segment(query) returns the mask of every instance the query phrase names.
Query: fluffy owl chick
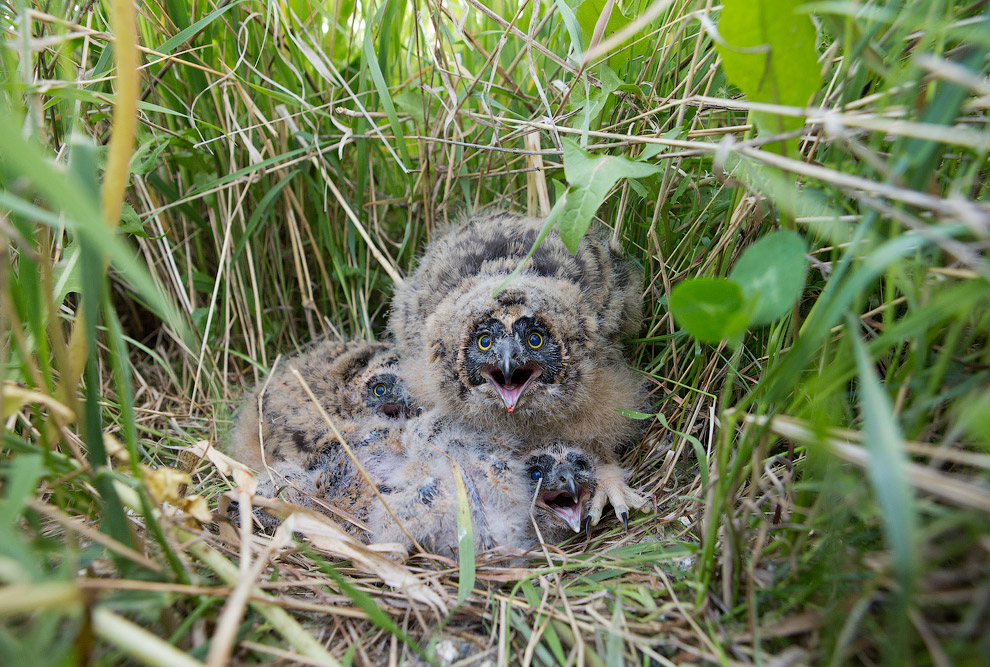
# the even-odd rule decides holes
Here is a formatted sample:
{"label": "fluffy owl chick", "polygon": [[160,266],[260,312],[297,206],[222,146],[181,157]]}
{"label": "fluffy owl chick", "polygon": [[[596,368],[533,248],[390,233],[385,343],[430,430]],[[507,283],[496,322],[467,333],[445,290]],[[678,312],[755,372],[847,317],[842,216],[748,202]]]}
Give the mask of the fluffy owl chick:
{"label": "fluffy owl chick", "polygon": [[[398,361],[393,348],[388,344],[357,341],[342,343],[321,341],[302,354],[282,361],[267,382],[262,382],[249,396],[238,414],[230,436],[231,455],[259,471],[267,465],[278,469],[284,461],[300,466],[309,466],[310,459],[328,448],[333,449],[334,435],[320,412],[321,406],[346,440],[360,440],[375,428],[388,428],[404,421],[413,408],[404,384],[398,380]],[[293,369],[297,370],[320,403],[314,403],[293,373]]]}
{"label": "fluffy owl chick", "polygon": [[[557,543],[580,531],[583,524],[590,531],[591,520],[595,512],[601,513],[602,506],[595,503],[604,503],[605,495],[596,492],[601,484],[622,484],[622,478],[610,480],[610,476],[622,471],[615,466],[607,464],[588,454],[583,448],[561,441],[555,441],[530,451],[523,459],[523,467],[529,483],[527,492],[534,501],[534,517],[544,542]],[[631,491],[626,490],[632,505],[638,508],[646,503],[646,499]],[[628,530],[628,512],[617,509]]]}
{"label": "fluffy owl chick", "polygon": [[592,523],[597,523],[606,496],[620,515],[642,499],[625,484],[623,472],[615,462],[618,450],[639,435],[640,424],[617,413],[621,409],[640,410],[646,401],[642,380],[625,363],[621,340],[639,330],[642,305],[640,272],[623,257],[619,247],[596,235],[586,235],[573,257],[553,229],[518,275],[501,292],[495,293],[514,269],[524,261],[544,222],[506,212],[476,216],[438,236],[427,248],[414,275],[396,290],[388,327],[395,340],[402,372],[416,401],[454,415],[477,429],[521,437],[533,444],[561,440],[578,445],[609,467],[592,505]]}
{"label": "fluffy owl chick", "polygon": [[[362,523],[361,538],[378,542],[398,542],[412,547],[412,539],[430,551],[452,556],[457,550],[458,475],[462,481],[472,524],[475,551],[486,551],[498,548],[527,549],[536,543],[531,512],[543,541],[557,543],[580,531],[589,515],[592,496],[598,487],[599,462],[580,447],[558,441],[526,451],[520,439],[474,431],[436,410],[409,420],[402,430],[400,445],[388,442],[398,430],[378,434],[380,439],[353,450],[368,477],[328,467],[317,483],[320,500],[340,506]],[[346,474],[349,485],[342,485],[342,474]]]}
{"label": "fluffy owl chick", "polygon": [[470,509],[476,551],[485,551],[500,547],[520,548],[532,541],[525,510],[527,489],[521,481],[524,477],[517,439],[502,435],[480,433],[465,427],[438,411],[432,411],[411,419],[400,429],[374,431],[353,450],[363,471],[328,464],[317,480],[318,498],[341,507],[363,525],[362,539],[375,542],[398,542],[411,546],[413,540],[429,551],[450,555],[457,551],[457,475],[462,480]]}
{"label": "fluffy owl chick", "polygon": [[[258,495],[270,497],[278,496],[286,502],[326,512],[328,507],[317,499],[317,479],[328,469],[336,470],[344,480],[356,470],[320,412],[326,412],[349,445],[356,448],[368,442],[384,445],[397,440],[382,435],[398,429],[412,408],[407,392],[397,375],[397,359],[390,345],[360,341],[341,343],[322,341],[303,354],[288,359],[279,364],[267,383],[262,383],[251,393],[238,414],[228,442],[234,457],[251,467],[268,473],[259,479]],[[279,522],[259,508],[255,514],[263,528],[271,528]],[[314,403],[291,369],[296,369],[319,402]]]}

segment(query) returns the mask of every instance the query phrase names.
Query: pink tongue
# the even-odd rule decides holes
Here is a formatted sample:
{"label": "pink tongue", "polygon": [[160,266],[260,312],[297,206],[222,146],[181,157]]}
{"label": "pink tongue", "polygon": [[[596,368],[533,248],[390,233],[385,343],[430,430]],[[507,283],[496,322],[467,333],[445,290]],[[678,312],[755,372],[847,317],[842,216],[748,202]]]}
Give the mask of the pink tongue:
{"label": "pink tongue", "polygon": [[575,503],[574,505],[566,507],[554,506],[553,510],[559,514],[576,533],[580,532],[581,504]]}
{"label": "pink tongue", "polygon": [[501,385],[497,382],[491,382],[502,399],[509,413],[512,413],[524,388],[525,384],[517,385]]}

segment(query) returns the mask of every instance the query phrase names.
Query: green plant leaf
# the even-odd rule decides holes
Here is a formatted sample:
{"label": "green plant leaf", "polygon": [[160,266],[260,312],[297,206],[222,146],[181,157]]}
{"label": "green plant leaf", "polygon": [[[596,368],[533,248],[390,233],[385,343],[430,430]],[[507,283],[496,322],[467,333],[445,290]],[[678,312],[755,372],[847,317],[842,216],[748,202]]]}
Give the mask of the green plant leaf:
{"label": "green plant leaf", "polygon": [[163,54],[171,54],[171,52],[188,41],[214,21],[226,12],[245,1],[246,0],[238,0],[227,5],[223,6],[191,25],[181,31],[157,47],[156,51]]}
{"label": "green plant leaf", "polygon": [[574,12],[568,4],[563,0],[555,0],[554,4],[557,8],[558,12],[570,38],[574,57],[579,56],[584,50],[582,39],[582,32],[581,27]]}
{"label": "green plant leaf", "polygon": [[705,278],[684,280],[672,289],[669,299],[670,309],[678,325],[700,341],[708,343],[715,343],[735,336],[744,330],[749,319],[749,313],[740,288],[736,283],[725,279]]}
{"label": "green plant leaf", "polygon": [[[857,336],[853,336],[860,383],[860,408],[864,425],[864,445],[868,451],[870,460],[866,472],[881,512],[886,538],[894,565],[904,591],[911,592],[918,569],[917,554],[917,515],[907,469],[908,460],[904,446],[904,440],[896,421],[890,399],[881,385],[866,347]],[[850,316],[846,324],[850,331],[857,331],[858,321]]]}
{"label": "green plant leaf", "polygon": [[564,168],[569,187],[560,205],[557,222],[562,240],[571,253],[575,253],[595,214],[616,182],[622,178],[640,178],[658,173],[660,167],[639,163],[617,156],[592,156],[572,141],[563,139]]}
{"label": "green plant leaf", "polygon": [[[5,496],[0,502],[0,522],[6,530],[12,528],[20,518],[28,497],[34,494],[43,473],[43,458],[39,455],[32,454],[14,457],[9,465],[10,469],[6,479],[6,491]],[[3,411],[5,416],[11,412],[5,407]],[[4,402],[9,400],[5,395]]]}
{"label": "green plant leaf", "polygon": [[[364,63],[370,73],[381,102],[389,121],[391,130],[395,136],[395,144],[400,156],[407,166],[411,161],[406,145],[403,128],[399,121],[389,88],[384,78],[375,48],[372,28],[370,23],[365,33],[363,45]],[[407,169],[403,165],[403,170]]]}
{"label": "green plant leaf", "polygon": [[[593,35],[600,17],[608,4],[608,0],[584,0],[576,9],[574,13],[580,28],[583,45],[585,50],[590,48]],[[615,71],[619,71],[634,58],[642,58],[648,49],[648,43],[642,42],[635,42],[627,48],[616,49],[607,59],[608,63]],[[605,41],[627,26],[632,20],[621,11],[618,3],[614,3],[609,14],[608,19],[601,37],[601,41]]]}
{"label": "green plant leaf", "polygon": [[[817,57],[815,28],[807,14],[794,12],[803,0],[725,0],[718,26],[723,42],[716,45],[729,82],[739,87],[751,101],[804,107],[820,86],[820,68]],[[753,116],[762,134],[775,134],[803,127],[804,118],[754,111]],[[796,140],[790,140],[789,144],[796,146]]]}
{"label": "green plant leaf", "polygon": [[[338,572],[334,566],[318,558],[314,558],[321,572],[327,574],[340,588],[342,593],[351,599],[357,607],[366,613],[370,621],[387,632],[393,634],[424,658],[426,654],[418,644],[405,634],[390,616],[384,612],[373,597],[352,584],[350,580]],[[308,553],[312,558],[315,554],[304,547],[304,552]]]}
{"label": "green plant leaf", "polygon": [[120,232],[144,238],[150,238],[144,229],[144,224],[132,206],[128,202],[123,202],[121,213],[121,220],[118,228]]}
{"label": "green plant leaf", "polygon": [[[670,150],[672,146],[650,143],[644,145],[643,149],[637,159],[641,161],[647,161],[658,155]],[[669,139],[681,139],[686,133],[682,127],[678,126],[662,134],[660,138]]]}
{"label": "green plant leaf", "polygon": [[636,420],[654,419],[655,415],[653,414],[624,409],[620,409],[616,411],[622,416]]}
{"label": "green plant leaf", "polygon": [[457,502],[457,513],[456,517],[458,541],[459,565],[458,595],[457,604],[462,604],[472,592],[476,579],[473,528],[471,518],[471,508],[462,474],[459,467],[451,459]]}
{"label": "green plant leaf", "polygon": [[990,413],[990,390],[986,390],[981,393],[976,393],[961,400],[958,409],[958,419],[960,424],[974,440],[982,444],[985,450],[990,451],[990,423],[985,416]]}
{"label": "green plant leaf", "polygon": [[751,303],[752,310],[749,325],[767,324],[785,315],[799,297],[803,289],[807,270],[806,246],[802,237],[794,231],[777,231],[759,240],[744,251],[730,273],[729,278],[740,286],[745,299]]}
{"label": "green plant leaf", "polygon": [[610,626],[608,636],[606,640],[606,652],[605,661],[606,667],[622,667],[626,664],[623,656],[624,645],[622,634],[622,630],[624,626],[623,599],[620,592],[617,591],[615,600],[613,606],[613,612]]}
{"label": "green plant leaf", "polygon": [[600,87],[592,87],[586,77],[582,84],[578,84],[572,97],[571,108],[582,111],[578,116],[580,120],[579,126],[582,132],[581,137],[581,144],[586,145],[588,141],[588,133],[593,122],[600,117],[607,108],[611,108],[609,103],[614,101],[612,94],[622,83],[613,70],[606,65],[601,65],[600,70]]}
{"label": "green plant leaf", "polygon": [[419,123],[425,123],[425,118],[423,104],[423,95],[410,91],[404,91],[394,96],[394,104],[398,109],[412,118]]}
{"label": "green plant leaf", "polygon": [[698,463],[698,470],[702,485],[703,491],[707,492],[709,481],[709,462],[705,447],[698,438],[690,434],[678,430],[670,425],[664,414],[658,413],[654,416],[662,425],[672,433],[687,440],[693,446]]}
{"label": "green plant leaf", "polygon": [[153,138],[144,142],[136,149],[131,158],[130,163],[130,171],[132,175],[139,176],[143,176],[160,165],[160,157],[163,151],[169,147],[169,140],[159,141]]}

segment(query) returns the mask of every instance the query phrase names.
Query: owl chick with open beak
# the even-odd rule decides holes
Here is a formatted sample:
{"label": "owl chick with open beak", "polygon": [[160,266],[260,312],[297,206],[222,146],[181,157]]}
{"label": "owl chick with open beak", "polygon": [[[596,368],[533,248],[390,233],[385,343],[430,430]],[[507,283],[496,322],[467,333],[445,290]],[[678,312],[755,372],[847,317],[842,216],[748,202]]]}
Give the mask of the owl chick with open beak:
{"label": "owl chick with open beak", "polygon": [[595,525],[607,501],[624,522],[631,508],[641,507],[645,501],[628,485],[618,456],[642,435],[642,424],[623,415],[624,411],[644,411],[649,403],[643,377],[631,368],[624,352],[624,341],[637,335],[642,320],[643,282],[641,270],[625,255],[617,242],[598,229],[584,236],[573,255],[564,244],[556,227],[544,231],[545,221],[502,211],[487,211],[471,216],[435,236],[426,248],[414,274],[396,289],[389,321],[403,375],[415,400],[426,408],[440,410],[473,429],[516,437],[532,446],[561,441],[574,444],[602,464],[588,511]]}

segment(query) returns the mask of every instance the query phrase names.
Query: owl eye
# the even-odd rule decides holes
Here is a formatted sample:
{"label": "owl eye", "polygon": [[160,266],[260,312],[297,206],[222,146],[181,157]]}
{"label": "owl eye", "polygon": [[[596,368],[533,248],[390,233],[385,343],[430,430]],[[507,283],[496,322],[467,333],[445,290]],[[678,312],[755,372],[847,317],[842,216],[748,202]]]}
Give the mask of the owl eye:
{"label": "owl eye", "polygon": [[582,459],[578,459],[576,462],[576,465],[579,471],[584,471],[588,470],[588,465],[586,461]]}
{"label": "owl eye", "polygon": [[483,351],[486,351],[491,348],[492,344],[492,340],[490,336],[485,333],[478,338],[477,343],[478,347]]}
{"label": "owl eye", "polygon": [[535,481],[539,481],[542,477],[542,472],[539,468],[535,468],[530,471],[531,480]]}
{"label": "owl eye", "polygon": [[539,332],[533,331],[529,333],[528,343],[531,348],[537,349],[543,346],[544,340],[542,336]]}
{"label": "owl eye", "polygon": [[373,392],[375,396],[380,397],[384,396],[387,391],[386,384],[380,383],[373,386]]}

